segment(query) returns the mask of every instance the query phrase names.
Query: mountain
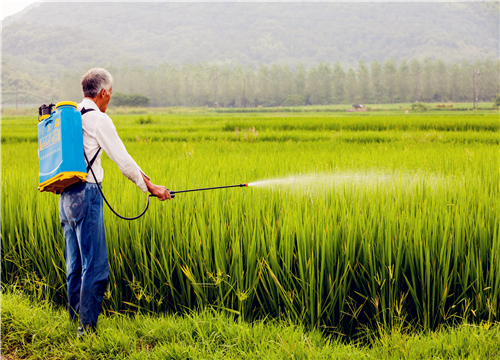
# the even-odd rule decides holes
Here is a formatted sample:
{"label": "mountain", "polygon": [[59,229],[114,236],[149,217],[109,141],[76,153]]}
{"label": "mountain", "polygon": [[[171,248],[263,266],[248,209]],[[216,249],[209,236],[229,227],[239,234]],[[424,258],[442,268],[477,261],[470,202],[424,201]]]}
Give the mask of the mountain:
{"label": "mountain", "polygon": [[292,68],[299,62],[309,67],[322,62],[340,62],[344,67],[353,66],[360,60],[368,62],[376,59],[382,62],[389,58],[396,60],[415,58],[441,59],[447,62],[473,61],[477,59],[498,58],[499,40],[499,2],[485,3],[310,3],[191,3],[185,2],[155,3],[127,2],[97,3],[93,2],[79,3],[43,2],[2,23],[2,88],[12,94],[14,81],[19,78],[30,78],[32,82],[47,84],[49,78],[60,78],[65,71],[82,73],[83,69],[93,66],[140,66],[147,70],[164,63],[180,65],[190,62],[233,66],[237,64],[250,65],[255,68],[262,64],[289,64]]}

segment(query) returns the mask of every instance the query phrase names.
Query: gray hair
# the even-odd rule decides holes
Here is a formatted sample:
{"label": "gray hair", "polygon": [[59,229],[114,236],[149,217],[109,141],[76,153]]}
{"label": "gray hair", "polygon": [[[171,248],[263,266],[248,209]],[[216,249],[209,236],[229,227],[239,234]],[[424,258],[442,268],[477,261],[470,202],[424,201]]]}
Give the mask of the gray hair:
{"label": "gray hair", "polygon": [[99,93],[103,89],[110,91],[112,85],[113,79],[109,72],[102,68],[92,68],[86,73],[82,76],[82,91],[84,97],[95,98]]}

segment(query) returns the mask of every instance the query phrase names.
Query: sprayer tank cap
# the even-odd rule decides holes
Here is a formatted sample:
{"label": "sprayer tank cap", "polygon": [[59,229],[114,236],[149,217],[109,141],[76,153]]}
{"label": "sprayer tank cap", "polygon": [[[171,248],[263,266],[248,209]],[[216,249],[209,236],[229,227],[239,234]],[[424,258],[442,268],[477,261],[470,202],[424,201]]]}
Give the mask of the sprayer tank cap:
{"label": "sprayer tank cap", "polygon": [[77,108],[77,103],[72,101],[63,101],[56,104],[56,109],[61,106],[68,105],[68,106],[72,106],[76,108]]}

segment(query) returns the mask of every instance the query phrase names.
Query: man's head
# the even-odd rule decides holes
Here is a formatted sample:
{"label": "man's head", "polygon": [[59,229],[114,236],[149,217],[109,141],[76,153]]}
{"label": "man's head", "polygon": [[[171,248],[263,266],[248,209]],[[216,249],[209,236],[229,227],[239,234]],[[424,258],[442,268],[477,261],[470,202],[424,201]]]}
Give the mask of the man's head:
{"label": "man's head", "polygon": [[92,99],[96,104],[100,110],[100,111],[105,112],[109,103],[112,92],[112,85],[113,79],[111,75],[105,69],[101,68],[93,68],[83,75],[82,80],[82,89],[84,97]]}

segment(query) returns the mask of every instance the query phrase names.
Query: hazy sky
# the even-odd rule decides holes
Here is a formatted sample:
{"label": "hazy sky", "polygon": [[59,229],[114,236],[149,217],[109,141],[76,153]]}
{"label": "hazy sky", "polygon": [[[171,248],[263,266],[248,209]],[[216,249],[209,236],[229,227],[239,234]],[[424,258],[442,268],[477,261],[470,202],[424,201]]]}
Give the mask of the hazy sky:
{"label": "hazy sky", "polygon": [[[37,2],[44,2],[39,0],[0,0],[1,5],[0,12],[2,21],[8,16],[12,15],[21,11],[31,4]],[[407,2],[413,0],[337,0],[319,0],[319,2]],[[165,0],[150,0],[152,2],[222,2],[231,2],[231,0],[173,0],[169,1]],[[414,2],[440,2],[447,1],[449,0],[418,0]],[[265,0],[245,0],[245,2],[268,2]],[[126,0],[124,1],[143,2],[147,2],[148,0]],[[275,0],[270,2],[287,2],[286,0]],[[52,0],[52,2],[67,2],[64,0]],[[99,0],[87,0],[87,2],[99,2]],[[110,2],[120,2],[120,0],[107,0]],[[307,3],[315,0],[301,0]],[[288,2],[301,2],[300,0],[293,0]],[[467,1],[483,1],[481,0],[464,0]],[[85,3],[85,0],[78,0]]]}
{"label": "hazy sky", "polygon": [[12,15],[22,10],[32,3],[37,2],[34,0],[23,1],[21,0],[1,0],[1,19],[3,20],[8,16]]}

